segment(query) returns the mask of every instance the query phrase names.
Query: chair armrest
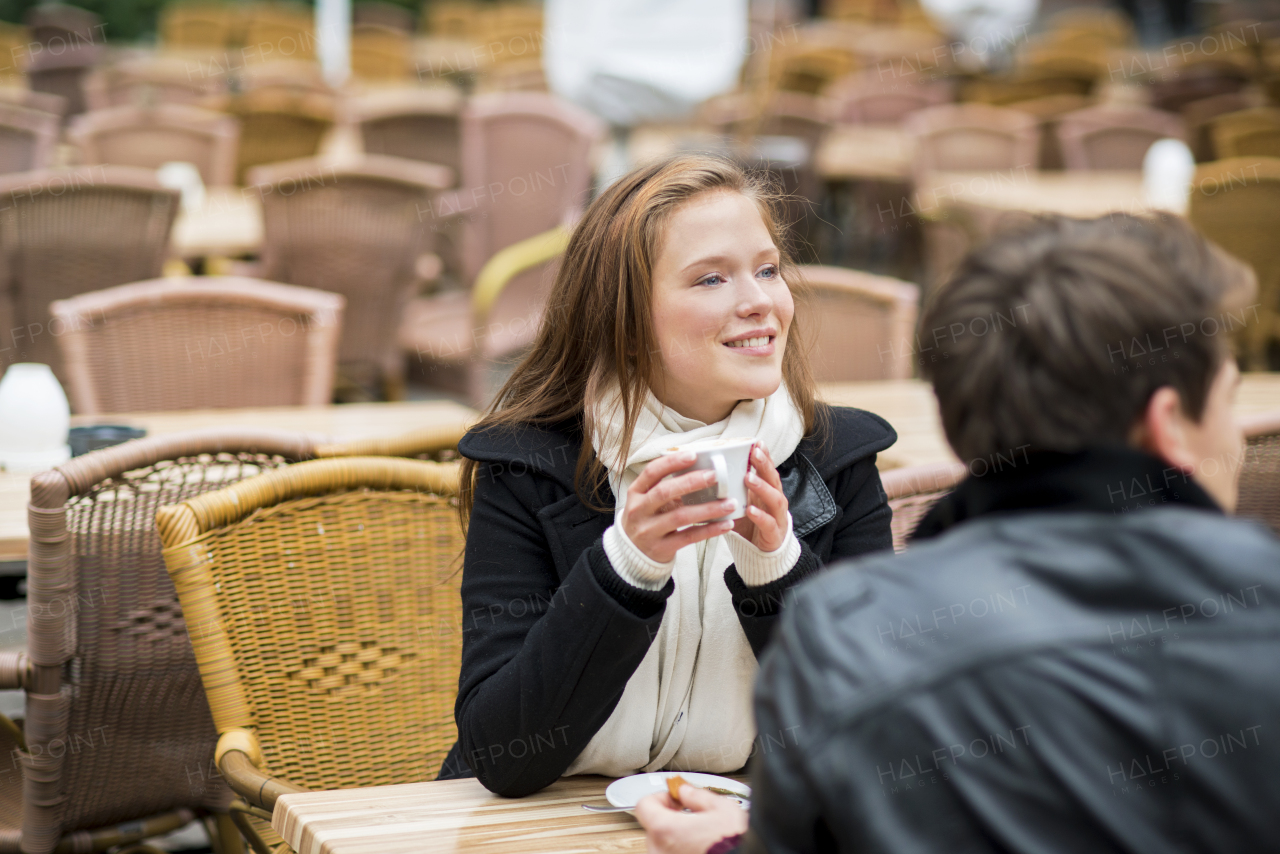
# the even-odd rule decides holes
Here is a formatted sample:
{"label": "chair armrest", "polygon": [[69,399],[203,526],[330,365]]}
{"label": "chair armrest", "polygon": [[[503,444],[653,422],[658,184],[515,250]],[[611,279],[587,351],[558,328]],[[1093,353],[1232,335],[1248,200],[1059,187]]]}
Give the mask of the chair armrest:
{"label": "chair armrest", "polygon": [[275,802],[280,795],[308,790],[264,773],[260,768],[263,758],[255,734],[249,730],[236,728],[221,734],[215,752],[215,764],[224,776],[233,791],[245,798],[251,805],[270,811],[274,809]]}
{"label": "chair armrest", "polygon": [[25,651],[0,653],[0,690],[26,689],[31,683],[30,661]]}
{"label": "chair armrest", "polygon": [[550,230],[518,242],[501,250],[491,257],[478,274],[472,292],[472,307],[476,325],[482,325],[507,284],[517,275],[526,270],[550,260],[565,251],[568,245],[571,231],[563,226],[558,226]]}

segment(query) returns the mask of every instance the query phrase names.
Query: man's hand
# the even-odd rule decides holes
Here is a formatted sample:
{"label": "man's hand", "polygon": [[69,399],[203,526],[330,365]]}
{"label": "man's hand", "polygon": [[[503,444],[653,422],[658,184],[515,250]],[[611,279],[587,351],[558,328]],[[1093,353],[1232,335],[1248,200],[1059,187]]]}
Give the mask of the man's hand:
{"label": "man's hand", "polygon": [[643,798],[636,806],[635,816],[647,832],[647,849],[650,854],[704,854],[713,845],[726,837],[744,833],[748,824],[748,814],[734,801],[688,784],[681,786],[679,796],[684,806],[693,812],[686,813],[664,792]]}

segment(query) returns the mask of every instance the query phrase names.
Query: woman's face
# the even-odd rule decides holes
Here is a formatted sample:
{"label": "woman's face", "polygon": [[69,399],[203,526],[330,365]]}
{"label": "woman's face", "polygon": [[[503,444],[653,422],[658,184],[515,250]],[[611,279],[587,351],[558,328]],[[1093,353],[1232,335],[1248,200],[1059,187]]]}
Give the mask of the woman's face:
{"label": "woman's face", "polygon": [[707,423],[723,420],[740,400],[764,398],[774,393],[781,384],[783,355],[794,311],[791,294],[779,271],[779,253],[754,201],[737,192],[717,189],[700,195],[682,204],[671,214],[653,271],[653,315],[662,373],[655,381],[654,396],[680,414]]}

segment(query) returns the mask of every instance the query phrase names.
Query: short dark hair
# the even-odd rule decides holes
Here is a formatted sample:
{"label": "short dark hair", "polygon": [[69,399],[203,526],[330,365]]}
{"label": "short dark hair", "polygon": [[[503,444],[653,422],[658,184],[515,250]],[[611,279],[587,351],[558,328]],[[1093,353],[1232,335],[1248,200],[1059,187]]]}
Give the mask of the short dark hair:
{"label": "short dark hair", "polygon": [[1119,214],[1093,220],[1043,218],[1024,228],[1004,233],[968,255],[950,281],[934,294],[922,315],[919,339],[923,375],[934,383],[946,436],[957,454],[966,462],[1017,449],[1072,451],[1099,444],[1125,444],[1152,394],[1163,385],[1177,390],[1190,417],[1201,418],[1210,385],[1231,351],[1231,333],[1256,320],[1244,306],[1257,286],[1252,271],[1173,216],[1141,217]]}

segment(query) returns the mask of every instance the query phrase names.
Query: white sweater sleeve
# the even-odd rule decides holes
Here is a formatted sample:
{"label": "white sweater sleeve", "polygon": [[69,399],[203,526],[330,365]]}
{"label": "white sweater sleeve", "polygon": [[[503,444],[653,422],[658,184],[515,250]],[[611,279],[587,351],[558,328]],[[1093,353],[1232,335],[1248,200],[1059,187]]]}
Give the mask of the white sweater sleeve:
{"label": "white sweater sleeve", "polygon": [[603,536],[603,543],[606,555],[615,571],[624,581],[638,588],[653,591],[661,590],[672,575],[675,563],[674,559],[665,563],[654,561],[633,544],[619,525],[614,524],[607,529]]}
{"label": "white sweater sleeve", "polygon": [[742,536],[732,531],[725,535],[728,547],[733,556],[736,569],[743,582],[749,587],[759,587],[781,578],[793,569],[801,554],[800,542],[794,534],[791,516],[787,513],[787,530],[781,546],[772,552],[764,552]]}

